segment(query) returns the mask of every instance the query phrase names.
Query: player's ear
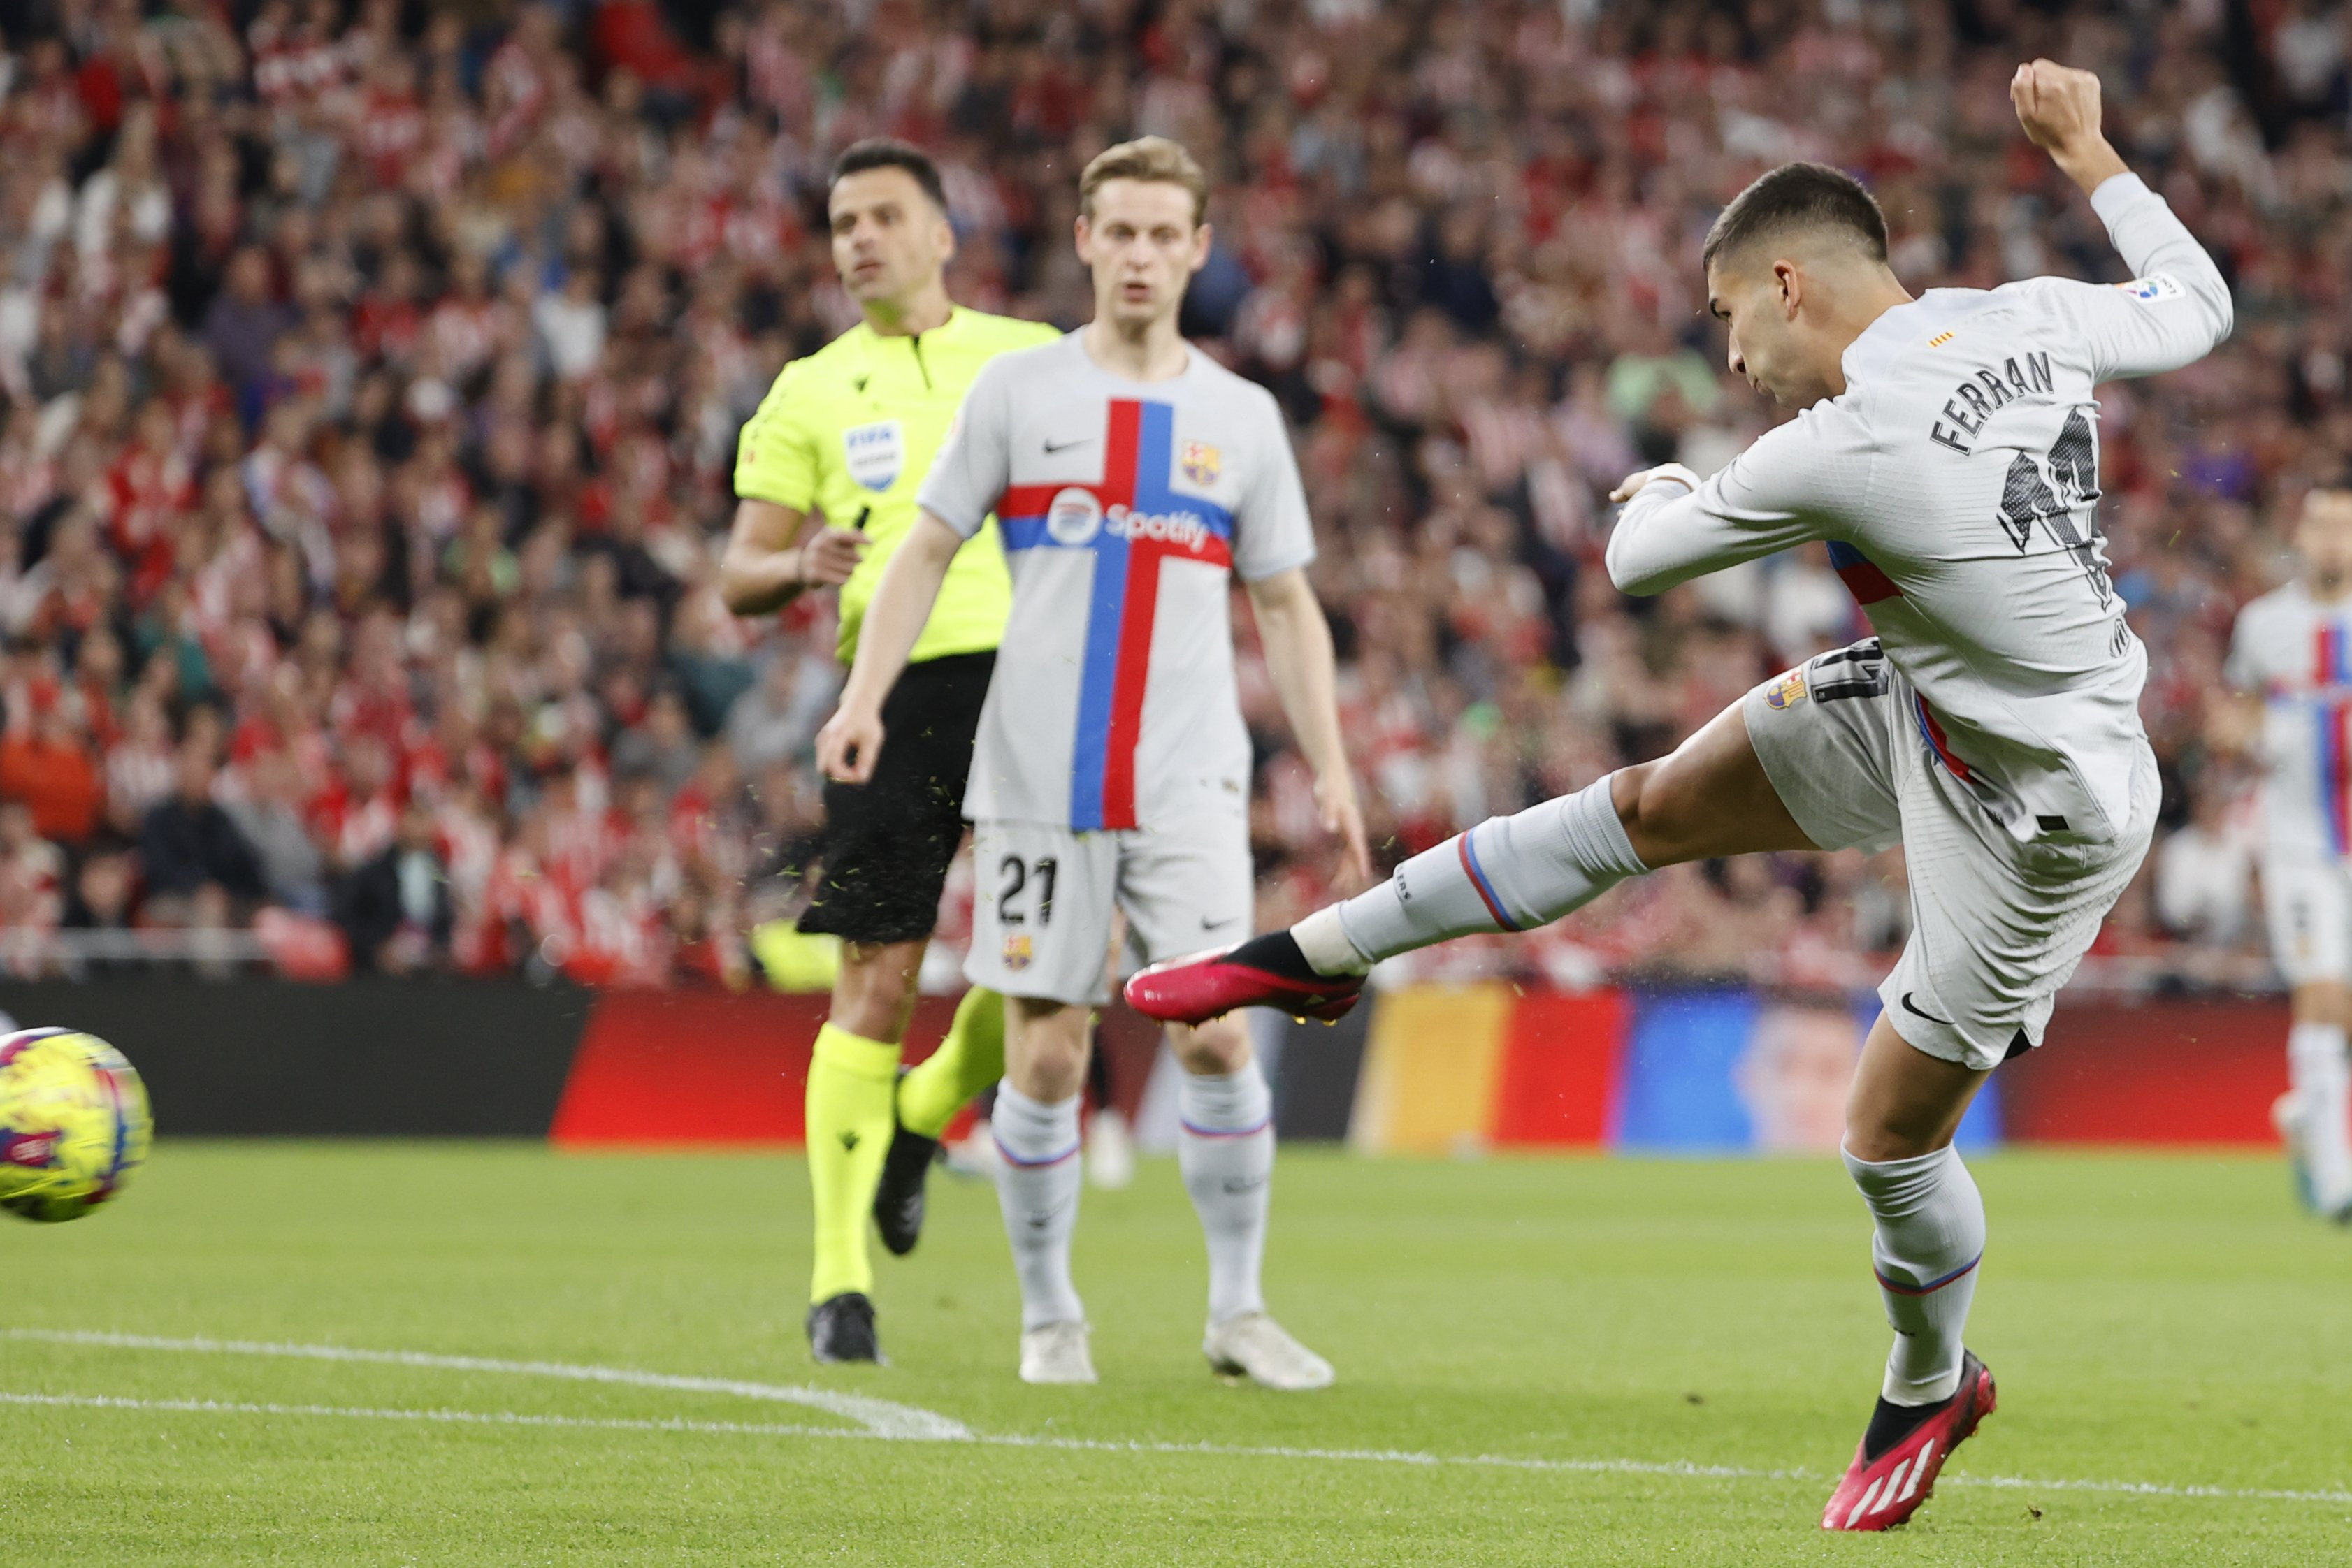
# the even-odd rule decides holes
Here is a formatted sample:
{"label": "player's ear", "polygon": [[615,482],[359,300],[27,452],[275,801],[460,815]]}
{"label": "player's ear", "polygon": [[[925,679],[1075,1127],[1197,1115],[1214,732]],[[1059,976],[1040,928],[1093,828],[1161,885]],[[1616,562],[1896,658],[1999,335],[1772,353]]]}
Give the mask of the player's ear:
{"label": "player's ear", "polygon": [[1779,260],[1772,265],[1776,288],[1779,294],[1784,319],[1793,321],[1801,308],[1803,290],[1801,274],[1793,263],[1786,260]]}
{"label": "player's ear", "polygon": [[1193,235],[1190,270],[1195,274],[1203,267],[1212,252],[1213,237],[1212,225],[1205,219],[1197,225]]}
{"label": "player's ear", "polygon": [[1081,261],[1090,265],[1092,260],[1090,253],[1091,229],[1088,217],[1082,212],[1074,221],[1074,243],[1076,255]]}

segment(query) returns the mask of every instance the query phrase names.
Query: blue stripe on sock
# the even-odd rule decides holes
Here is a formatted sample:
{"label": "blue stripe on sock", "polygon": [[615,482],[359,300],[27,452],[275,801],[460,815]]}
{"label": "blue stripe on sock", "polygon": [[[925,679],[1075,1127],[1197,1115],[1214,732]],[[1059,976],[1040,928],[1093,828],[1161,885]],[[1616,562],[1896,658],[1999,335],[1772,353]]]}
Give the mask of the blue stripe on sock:
{"label": "blue stripe on sock", "polygon": [[1475,829],[1463,834],[1464,858],[1489,908],[1505,930],[1517,933],[1525,928],[1510,919],[1507,908],[1484,871],[1475,846]]}

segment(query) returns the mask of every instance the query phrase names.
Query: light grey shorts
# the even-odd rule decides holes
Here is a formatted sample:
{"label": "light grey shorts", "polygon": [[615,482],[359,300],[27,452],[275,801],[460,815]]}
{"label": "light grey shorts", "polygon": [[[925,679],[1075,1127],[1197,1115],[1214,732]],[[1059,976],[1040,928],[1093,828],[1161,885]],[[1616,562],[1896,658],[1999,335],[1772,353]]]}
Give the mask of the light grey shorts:
{"label": "light grey shorts", "polygon": [[1936,756],[1924,734],[1915,691],[1872,639],[1825,653],[1750,691],[1741,707],[1752,747],[1783,803],[1808,837],[1823,849],[1905,847],[1913,920],[1912,937],[1879,991],[1887,1018],[1905,1040],[1927,1054],[1982,1071],[2040,1043],[2058,991],[2075,970],[2146,854],[2154,828],[2159,789],[2152,753],[2135,775],[2129,830],[2115,842],[2022,843],[2009,835]]}
{"label": "light grey shorts", "polygon": [[964,966],[967,979],[1009,996],[1097,1006],[1109,1000],[1109,951],[1114,913],[1125,914],[1128,943],[1146,962],[1229,945],[1249,936],[1254,908],[1253,872],[1246,819],[1240,811],[1209,811],[1145,829],[1077,832],[1062,826],[1005,821],[979,821],[974,833],[975,902],[972,942]]}

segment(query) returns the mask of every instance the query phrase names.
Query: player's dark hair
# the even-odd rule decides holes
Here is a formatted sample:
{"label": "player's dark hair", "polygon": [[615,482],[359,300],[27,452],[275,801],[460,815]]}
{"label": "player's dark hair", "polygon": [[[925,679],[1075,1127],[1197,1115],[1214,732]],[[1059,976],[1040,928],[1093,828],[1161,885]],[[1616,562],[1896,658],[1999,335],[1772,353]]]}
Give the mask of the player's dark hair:
{"label": "player's dark hair", "polygon": [[908,142],[890,138],[868,138],[853,142],[837,156],[829,173],[828,189],[848,175],[885,168],[898,168],[910,176],[940,212],[946,213],[947,204],[942,179],[934,162],[921,150]]}
{"label": "player's dark hair", "polygon": [[1759,177],[1725,207],[1709,230],[1702,251],[1702,267],[1710,267],[1721,254],[1744,247],[1752,242],[1792,231],[1824,228],[1843,230],[1861,242],[1872,258],[1884,264],[1889,255],[1886,219],[1874,198],[1856,179],[1838,170],[1817,163],[1792,162]]}

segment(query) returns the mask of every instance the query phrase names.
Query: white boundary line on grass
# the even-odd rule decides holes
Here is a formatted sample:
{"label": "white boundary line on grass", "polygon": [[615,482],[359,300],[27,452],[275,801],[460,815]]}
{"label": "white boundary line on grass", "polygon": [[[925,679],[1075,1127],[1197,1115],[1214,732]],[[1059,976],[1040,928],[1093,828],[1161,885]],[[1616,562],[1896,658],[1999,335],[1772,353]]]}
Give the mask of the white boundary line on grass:
{"label": "white boundary line on grass", "polygon": [[400,1365],[444,1370],[545,1377],[730,1396],[803,1406],[853,1419],[877,1437],[940,1440],[969,1439],[972,1434],[961,1423],[935,1413],[883,1399],[803,1385],[782,1385],[721,1378],[689,1376],[596,1365],[499,1359],[417,1352],[365,1350],[331,1345],[163,1337],[89,1331],[9,1328],[0,1332],[8,1339],[151,1351],[279,1357]]}
{"label": "white boundary line on grass", "polygon": [[[800,1405],[850,1417],[860,1424],[851,1427],[698,1420],[572,1416],[514,1412],[362,1407],[0,1391],[0,1405],[166,1413],[256,1415],[599,1430],[953,1443],[1062,1451],[1391,1464],[1429,1468],[1475,1468],[1564,1474],[1619,1474],[1699,1479],[1811,1481],[1822,1479],[1805,1470],[1605,1458],[1561,1459],[1497,1455],[1449,1456],[1410,1450],[1310,1448],[977,1433],[950,1417],[907,1405],[829,1390],[573,1364],[516,1361],[420,1352],[371,1351],[331,1345],[163,1337],[88,1331],[7,1328],[0,1338],[152,1351],[298,1358],[557,1378],[739,1396]],[[2193,1500],[2263,1500],[2352,1506],[2352,1490],[2230,1488],[2211,1485],[1946,1474],[1938,1485]]]}

